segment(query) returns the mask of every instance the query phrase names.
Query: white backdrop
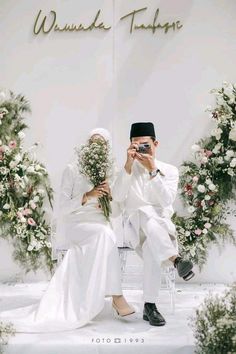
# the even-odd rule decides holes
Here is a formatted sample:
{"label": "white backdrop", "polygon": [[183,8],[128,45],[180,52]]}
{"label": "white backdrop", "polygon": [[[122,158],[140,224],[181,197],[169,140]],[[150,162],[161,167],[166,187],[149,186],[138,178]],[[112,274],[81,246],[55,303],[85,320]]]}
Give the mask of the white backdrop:
{"label": "white backdrop", "polygon": [[[155,123],[157,136],[160,143],[157,152],[158,159],[180,166],[181,162],[189,157],[191,145],[211,129],[211,123],[205,110],[206,106],[215,102],[209,93],[210,89],[221,85],[222,81],[236,81],[235,62],[236,45],[235,0],[222,1],[218,0],[154,0],[114,1],[103,0],[42,0],[38,1],[24,0],[0,0],[0,41],[1,45],[0,66],[0,86],[10,89],[17,93],[23,93],[30,101],[33,114],[27,117],[27,122],[30,127],[27,133],[25,148],[29,147],[36,141],[41,142],[36,156],[47,166],[57,198],[62,170],[73,155],[74,146],[81,143],[90,129],[99,126],[107,128],[112,132],[114,152],[120,166],[123,164],[128,141],[130,124],[135,121],[151,120]],[[100,20],[113,27],[109,31],[65,32],[34,35],[33,30],[34,21],[41,8],[43,16],[47,15],[50,22],[49,11],[54,10],[57,14],[57,22],[62,25],[66,23],[79,23],[90,24],[100,8]],[[195,281],[231,281],[236,278],[236,249],[228,245],[220,256],[216,248],[211,249],[209,261],[202,274],[195,277]],[[159,30],[153,35],[150,30],[139,30],[129,33],[130,20],[119,20],[123,16],[134,9],[148,8],[136,16],[135,23],[152,23],[156,9],[161,8],[158,20],[162,23],[179,20],[184,26],[178,31],[170,31],[166,34]],[[19,270],[11,260],[9,247],[5,241],[0,240],[0,279],[7,279]],[[46,276],[39,272],[37,275],[29,274],[27,279],[41,279]],[[179,209],[178,200],[175,207]],[[235,230],[235,222],[231,221]]]}

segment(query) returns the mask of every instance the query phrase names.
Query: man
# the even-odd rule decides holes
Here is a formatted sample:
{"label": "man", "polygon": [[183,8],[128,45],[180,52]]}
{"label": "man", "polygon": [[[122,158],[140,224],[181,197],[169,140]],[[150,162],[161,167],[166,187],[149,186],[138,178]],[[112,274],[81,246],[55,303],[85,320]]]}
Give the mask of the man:
{"label": "man", "polygon": [[194,275],[192,270],[193,266],[192,262],[188,260],[184,260],[178,253],[178,246],[175,226],[171,219],[174,211],[172,205],[175,200],[178,186],[179,176],[178,169],[174,166],[156,159],[155,154],[158,144],[155,133],[154,125],[150,122],[132,123],[130,134],[130,145],[127,151],[127,159],[124,167],[118,175],[113,188],[113,199],[123,204],[124,210],[124,225],[125,237],[129,245],[142,257],[144,264],[143,295],[144,304],[143,315],[143,319],[149,321],[150,325],[159,326],[163,325],[167,323],[156,307],[156,303],[159,291],[161,279],[161,266],[162,262],[173,262],[178,272],[179,276],[187,280],[191,279]]}

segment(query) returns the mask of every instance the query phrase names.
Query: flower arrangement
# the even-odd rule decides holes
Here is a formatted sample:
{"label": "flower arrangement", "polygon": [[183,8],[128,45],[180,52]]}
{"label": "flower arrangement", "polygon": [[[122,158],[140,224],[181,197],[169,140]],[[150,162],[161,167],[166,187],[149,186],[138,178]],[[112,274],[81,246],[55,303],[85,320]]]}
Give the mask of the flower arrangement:
{"label": "flower arrangement", "polygon": [[8,344],[8,340],[10,336],[14,336],[15,334],[15,330],[12,324],[10,323],[5,324],[7,323],[0,322],[0,354],[2,354],[4,353],[3,348]]}
{"label": "flower arrangement", "polygon": [[191,324],[193,328],[196,341],[196,354],[230,354],[236,353],[236,283],[234,283],[229,290],[226,290],[223,296],[215,295],[209,295],[197,310],[195,317],[192,317]]}
{"label": "flower arrangement", "polygon": [[14,248],[13,257],[26,271],[35,270],[42,267],[53,271],[53,262],[51,258],[51,244],[49,240],[50,232],[50,226],[46,219],[44,211],[46,196],[52,209],[53,191],[50,186],[48,174],[44,165],[39,162],[32,154],[32,150],[37,146],[37,143],[27,151],[23,151],[23,144],[25,135],[23,131],[27,126],[24,122],[24,113],[31,112],[30,107],[26,99],[21,95],[15,95],[11,92],[0,92],[0,198],[0,236],[11,241]]}
{"label": "flower arrangement", "polygon": [[[105,180],[110,177],[112,169],[113,160],[110,156],[110,147],[108,142],[102,139],[98,139],[94,140],[94,141],[90,139],[87,144],[82,145],[81,148],[77,148],[75,149],[78,154],[78,166],[80,173],[84,176],[89,179],[90,183],[95,187],[102,183]],[[109,221],[110,219],[111,209],[110,200],[111,200],[110,196],[106,194],[98,198],[99,205],[101,208],[105,217]]]}
{"label": "flower arrangement", "polygon": [[206,261],[207,255],[208,245],[213,242],[218,243],[219,240],[223,241],[227,240],[235,244],[235,239],[232,230],[226,221],[227,215],[234,212],[229,206],[230,200],[235,200],[236,172],[236,85],[224,82],[222,88],[212,90],[211,93],[215,94],[216,100],[216,108],[207,107],[207,110],[215,126],[210,135],[192,146],[193,160],[184,162],[181,166],[180,171],[180,180],[179,187],[180,195],[187,210],[188,216],[180,216],[175,213],[172,218],[176,224],[182,253],[193,260],[201,268]]}

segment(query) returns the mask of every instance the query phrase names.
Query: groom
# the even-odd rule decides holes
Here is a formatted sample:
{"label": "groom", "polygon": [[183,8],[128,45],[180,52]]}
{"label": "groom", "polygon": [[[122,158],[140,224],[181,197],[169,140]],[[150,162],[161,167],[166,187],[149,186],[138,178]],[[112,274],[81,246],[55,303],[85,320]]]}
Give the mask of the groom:
{"label": "groom", "polygon": [[186,280],[191,279],[194,275],[192,270],[193,266],[192,262],[188,260],[184,260],[178,253],[178,246],[175,226],[171,219],[174,212],[172,205],[176,197],[179,179],[179,175],[177,167],[156,159],[155,155],[158,144],[153,123],[149,122],[133,123],[130,132],[130,145],[127,150],[127,158],[124,167],[119,174],[113,187],[113,199],[123,205],[124,209],[124,226],[125,238],[128,243],[141,257],[144,263],[143,294],[144,305],[143,314],[143,319],[147,321],[152,325],[157,326],[165,325],[166,321],[157,309],[156,304],[159,292],[161,280],[161,266],[162,262],[172,262],[177,270],[179,276]]}

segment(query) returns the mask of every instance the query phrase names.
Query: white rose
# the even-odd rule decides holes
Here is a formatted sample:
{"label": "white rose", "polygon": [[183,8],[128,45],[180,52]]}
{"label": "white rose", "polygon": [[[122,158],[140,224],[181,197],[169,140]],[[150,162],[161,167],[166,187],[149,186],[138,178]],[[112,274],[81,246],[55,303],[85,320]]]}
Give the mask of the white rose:
{"label": "white rose", "polygon": [[18,163],[21,159],[21,155],[20,154],[16,154],[14,160]]}
{"label": "white rose", "polygon": [[204,190],[206,190],[204,185],[198,185],[197,190],[198,188],[198,191],[202,193],[206,191]]}
{"label": "white rose", "polygon": [[10,204],[6,203],[3,205],[3,209],[7,209],[5,210],[10,209]]}
{"label": "white rose", "polygon": [[33,173],[34,171],[34,167],[32,166],[28,166],[30,167],[27,167],[26,171],[30,173]]}
{"label": "white rose", "polygon": [[216,189],[216,187],[213,183],[209,185],[208,188],[212,191]]}
{"label": "white rose", "polygon": [[211,179],[207,178],[205,182],[207,183],[205,184],[209,184],[208,185],[212,183]]}
{"label": "white rose", "polygon": [[205,234],[209,233],[208,232],[208,231],[205,227],[202,232]]}
{"label": "white rose", "polygon": [[191,148],[192,150],[192,151],[196,152],[200,150],[201,149],[199,145],[195,144],[194,145],[193,144]]}
{"label": "white rose", "polygon": [[236,158],[233,158],[230,163],[230,167],[234,168],[236,165]]}
{"label": "white rose", "polygon": [[18,135],[20,139],[24,139],[25,137],[25,133],[23,131],[19,131],[21,132],[18,132]]}
{"label": "white rose", "polygon": [[185,231],[185,235],[188,236],[190,236],[190,232],[189,231]]}
{"label": "white rose", "polygon": [[217,158],[218,163],[220,164],[224,163],[223,158],[222,156],[221,156]]}
{"label": "white rose", "polygon": [[234,151],[232,150],[227,150],[226,153],[227,156],[232,157],[234,156]]}
{"label": "white rose", "polygon": [[213,149],[212,152],[215,154],[217,154],[221,148],[222,146],[222,144],[221,143],[217,143]]}
{"label": "white rose", "polygon": [[217,129],[213,129],[211,133],[211,135],[216,137],[217,140],[219,140],[223,131],[222,130],[221,128],[215,128]]}
{"label": "white rose", "polygon": [[211,227],[211,223],[208,222],[204,224],[204,227],[208,229]]}
{"label": "white rose", "polygon": [[209,195],[207,195],[209,194],[205,195],[204,199],[206,200],[210,200],[211,199]]}
{"label": "white rose", "polygon": [[232,168],[228,168],[227,173],[232,176],[234,176],[234,172]]}
{"label": "white rose", "polygon": [[234,140],[232,141],[236,141],[236,124],[230,131],[229,135],[229,139]]}
{"label": "white rose", "polygon": [[38,189],[38,193],[41,195],[44,195],[45,193],[46,192],[42,189]]}
{"label": "white rose", "polygon": [[195,210],[196,209],[192,206],[189,206],[191,207],[187,207],[189,208],[187,209],[189,213],[193,213]]}
{"label": "white rose", "polygon": [[203,163],[207,163],[208,159],[205,155],[203,158],[202,156],[201,162]]}
{"label": "white rose", "polygon": [[37,196],[36,195],[33,199],[33,200],[36,204],[39,200],[39,197]]}
{"label": "white rose", "polygon": [[9,165],[12,170],[15,166],[16,168],[16,162],[15,161],[11,161],[9,164]]}

